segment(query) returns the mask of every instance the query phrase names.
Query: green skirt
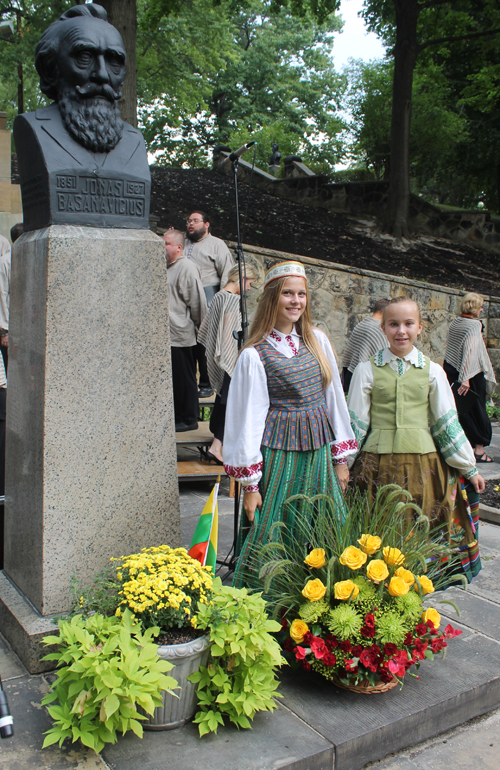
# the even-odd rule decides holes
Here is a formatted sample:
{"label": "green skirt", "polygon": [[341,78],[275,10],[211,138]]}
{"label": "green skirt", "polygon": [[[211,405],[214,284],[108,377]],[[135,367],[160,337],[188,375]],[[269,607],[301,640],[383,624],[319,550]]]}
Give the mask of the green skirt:
{"label": "green skirt", "polygon": [[250,523],[242,510],[237,546],[237,564],[233,580],[233,587],[261,590],[258,574],[259,566],[255,561],[254,555],[259,547],[268,541],[269,532],[274,522],[284,522],[289,530],[293,532],[296,515],[312,515],[301,508],[286,506],[285,501],[293,495],[302,494],[311,497],[318,494],[326,494],[331,498],[339,518],[342,522],[348,514],[343,494],[331,459],[330,446],[326,445],[319,449],[310,451],[287,451],[262,447],[263,461],[263,471],[259,486],[263,502],[258,522]]}

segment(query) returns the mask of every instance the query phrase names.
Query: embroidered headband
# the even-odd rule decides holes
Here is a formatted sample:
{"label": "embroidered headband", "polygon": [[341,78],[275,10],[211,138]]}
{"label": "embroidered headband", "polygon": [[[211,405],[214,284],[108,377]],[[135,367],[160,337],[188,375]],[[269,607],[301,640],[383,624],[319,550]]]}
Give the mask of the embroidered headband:
{"label": "embroidered headband", "polygon": [[303,265],[297,262],[291,261],[286,262],[281,262],[274,265],[266,274],[264,281],[264,288],[274,280],[285,277],[299,277],[303,278],[307,281],[306,271]]}

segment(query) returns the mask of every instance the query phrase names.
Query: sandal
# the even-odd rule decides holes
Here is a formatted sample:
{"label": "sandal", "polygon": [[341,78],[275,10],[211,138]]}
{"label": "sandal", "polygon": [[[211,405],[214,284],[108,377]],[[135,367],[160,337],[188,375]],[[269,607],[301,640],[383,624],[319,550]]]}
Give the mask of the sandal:
{"label": "sandal", "polygon": [[486,453],[485,453],[481,456],[474,454],[476,462],[477,463],[490,463],[494,462],[492,458],[486,455]]}

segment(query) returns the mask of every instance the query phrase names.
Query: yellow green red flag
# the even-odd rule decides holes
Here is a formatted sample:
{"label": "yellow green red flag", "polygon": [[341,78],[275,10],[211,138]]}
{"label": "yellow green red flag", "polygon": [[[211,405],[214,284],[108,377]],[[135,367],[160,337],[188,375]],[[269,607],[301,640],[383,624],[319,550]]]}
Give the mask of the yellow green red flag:
{"label": "yellow green red flag", "polygon": [[217,553],[218,531],[218,494],[220,482],[220,475],[216,483],[202,512],[194,533],[189,551],[189,555],[200,562],[204,566],[208,566],[212,567],[212,571],[215,575]]}

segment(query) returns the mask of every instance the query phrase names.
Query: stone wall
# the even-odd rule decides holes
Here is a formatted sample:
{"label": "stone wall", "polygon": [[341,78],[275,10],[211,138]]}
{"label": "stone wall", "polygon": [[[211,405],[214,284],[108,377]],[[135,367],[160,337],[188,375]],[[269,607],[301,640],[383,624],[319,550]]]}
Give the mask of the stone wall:
{"label": "stone wall", "polygon": [[[259,277],[250,291],[248,297],[249,317],[253,315],[265,272],[276,262],[288,259],[298,260],[306,266],[311,300],[311,310],[314,324],[325,331],[335,348],[340,360],[350,334],[355,325],[370,312],[372,303],[380,298],[407,295],[416,300],[420,307],[424,326],[419,346],[433,360],[442,364],[449,324],[455,315],[459,314],[461,299],[465,292],[432,284],[410,280],[297,255],[246,245],[244,251],[247,262],[253,266]],[[485,303],[484,321],[488,351],[500,383],[500,297],[487,297]],[[228,243],[234,251],[235,243]]]}

